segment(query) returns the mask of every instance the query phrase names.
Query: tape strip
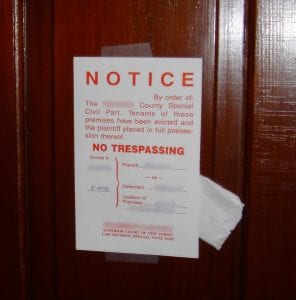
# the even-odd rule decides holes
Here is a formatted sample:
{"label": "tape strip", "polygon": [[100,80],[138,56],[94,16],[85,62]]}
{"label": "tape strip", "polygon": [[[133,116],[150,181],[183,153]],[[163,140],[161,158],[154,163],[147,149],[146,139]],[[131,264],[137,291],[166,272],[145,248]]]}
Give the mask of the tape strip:
{"label": "tape strip", "polygon": [[110,57],[116,56],[119,57],[153,57],[152,51],[150,45],[150,43],[142,43],[138,44],[132,44],[124,45],[110,46],[102,47],[101,50],[101,56]]}

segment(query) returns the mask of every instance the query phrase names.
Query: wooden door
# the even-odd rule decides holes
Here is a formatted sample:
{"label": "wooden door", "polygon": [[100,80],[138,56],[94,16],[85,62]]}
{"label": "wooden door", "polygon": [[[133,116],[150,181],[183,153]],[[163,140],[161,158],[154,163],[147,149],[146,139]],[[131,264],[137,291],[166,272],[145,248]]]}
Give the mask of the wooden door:
{"label": "wooden door", "polygon": [[[1,24],[10,24],[0,31],[8,46],[0,52],[6,75],[1,82],[1,95],[10,101],[0,113],[5,116],[0,138],[10,147],[1,155],[17,162],[11,166],[7,160],[0,177],[7,179],[1,182],[14,188],[5,189],[5,199],[12,199],[4,204],[1,219],[7,226],[4,234],[12,247],[11,258],[3,262],[5,273],[2,277],[4,299],[81,299],[245,299],[293,299],[295,261],[295,219],[293,215],[295,207],[295,93],[294,83],[295,73],[295,1],[239,0],[214,1],[176,0],[152,1],[144,0],[108,1],[104,0],[22,1],[15,0],[1,5]],[[102,47],[148,42],[155,57],[203,57],[203,67],[201,172],[241,196],[246,205],[244,219],[219,252],[202,242],[200,246],[200,260],[178,258],[161,257],[154,263],[111,261],[102,253],[75,251],[73,109],[73,75],[72,60],[74,56],[100,56]],[[1,247],[1,255],[8,255],[10,247]]]}
{"label": "wooden door", "polygon": [[[156,264],[112,262],[107,261],[104,253],[75,252],[73,137],[73,72],[72,61],[74,56],[100,56],[102,47],[138,43],[149,43],[154,57],[202,57],[204,61],[203,86],[202,156],[201,161],[202,173],[211,177],[238,193],[242,193],[244,151],[243,90],[243,74],[244,6],[241,1],[224,1],[223,5],[213,1],[79,1],[55,1],[51,4],[32,0],[29,9],[29,55],[32,60],[29,64],[29,91],[31,118],[30,158],[32,162],[31,187],[34,195],[31,199],[32,211],[31,215],[33,292],[35,298],[44,297],[44,290],[51,291],[45,297],[63,299],[149,299],[157,298],[169,299],[187,298],[238,299],[241,252],[241,229],[237,230],[220,253],[205,244],[201,245],[201,260],[161,257]],[[45,162],[45,167],[39,168],[41,161]],[[230,26],[235,19],[235,27]],[[51,278],[43,278],[51,273]]]}

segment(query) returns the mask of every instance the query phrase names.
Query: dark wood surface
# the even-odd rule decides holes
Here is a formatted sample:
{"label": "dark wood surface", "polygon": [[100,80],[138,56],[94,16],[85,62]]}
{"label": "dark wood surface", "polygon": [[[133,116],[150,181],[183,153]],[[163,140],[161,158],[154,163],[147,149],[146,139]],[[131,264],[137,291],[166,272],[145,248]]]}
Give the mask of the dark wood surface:
{"label": "dark wood surface", "polygon": [[[0,116],[1,124],[0,128],[1,146],[1,166],[0,170],[1,184],[1,212],[5,212],[5,214],[1,213],[1,217],[0,232],[1,236],[0,259],[0,263],[2,267],[0,273],[0,279],[4,286],[0,290],[1,299],[7,297],[11,294],[14,299],[18,298],[20,291],[19,268],[18,235],[17,199],[16,146],[16,131],[15,108],[14,73],[13,48],[12,42],[13,32],[12,12],[12,7],[1,5],[0,12],[0,35],[6,46],[0,48],[1,79],[0,82]],[[14,282],[16,289],[13,288]],[[8,256],[11,259],[7,260]],[[9,173],[6,172],[11,169]]]}
{"label": "dark wood surface", "polygon": [[[202,140],[202,172],[224,184],[233,191],[242,192],[242,172],[240,165],[243,160],[243,84],[243,23],[244,7],[240,1],[226,1],[221,7],[214,1],[201,2],[189,1],[70,1],[56,1],[53,12],[38,1],[31,1],[31,10],[34,17],[30,19],[32,45],[29,49],[32,60],[29,64],[31,69],[30,90],[31,111],[30,118],[32,142],[31,153],[32,160],[37,159],[32,165],[39,166],[36,155],[44,157],[45,166],[30,174],[34,185],[33,194],[38,190],[35,181],[45,178],[45,195],[40,203],[41,192],[32,196],[31,229],[34,235],[33,244],[33,281],[44,282],[54,266],[57,275],[55,283],[50,281],[58,299],[90,299],[96,298],[148,299],[159,297],[176,299],[182,297],[193,300],[199,295],[200,299],[238,299],[239,291],[241,248],[241,231],[237,229],[221,252],[217,252],[207,245],[202,243],[200,260],[168,258],[160,258],[158,264],[123,263],[107,262],[103,253],[75,252],[73,148],[73,101],[72,62],[73,56],[93,56],[100,55],[101,47],[133,43],[149,42],[154,56],[181,57],[203,57],[204,61]],[[53,241],[49,249],[43,252],[45,238],[49,244],[50,239],[37,232],[43,228]],[[34,285],[35,297],[52,297],[44,294],[43,285]],[[237,31],[218,29],[223,25],[230,29],[235,17]],[[223,140],[227,136],[231,142],[229,147],[225,147]],[[55,185],[54,196],[51,189],[50,174]],[[40,266],[43,266],[43,281],[40,276]],[[40,176],[45,171],[50,172],[48,176]],[[46,102],[40,109],[40,99]],[[55,132],[48,132],[51,124]],[[50,253],[51,246],[57,247]],[[45,125],[45,135],[41,130]],[[50,220],[55,228],[50,228]],[[38,17],[37,11],[43,11]],[[52,32],[48,26],[52,23]],[[37,147],[36,137],[40,143]],[[55,162],[52,168],[51,159]],[[52,48],[52,58],[49,52]]]}
{"label": "dark wood surface", "polygon": [[27,11],[28,17],[27,33],[28,37],[27,53],[28,57],[27,67],[28,71],[28,84],[27,88],[28,100],[28,109],[27,122],[29,130],[28,141],[28,171],[29,217],[31,272],[31,276],[32,280],[30,293],[33,299],[57,299],[56,292],[56,283],[57,279],[56,274],[55,225],[55,206],[54,139],[54,123],[53,119],[54,93],[54,80],[53,75],[54,63],[53,59],[54,55],[53,46],[53,5],[52,1],[30,1]]}
{"label": "dark wood surface", "polygon": [[253,71],[249,78],[249,120],[248,124],[249,130],[248,164],[249,166],[247,198],[247,215],[248,227],[245,238],[247,242],[245,268],[246,268],[245,289],[247,299],[296,299],[296,255],[296,220],[295,216],[296,206],[296,75],[296,4],[295,0],[279,1],[267,1],[259,0],[255,9],[257,17],[254,30],[256,44]]}
{"label": "dark wood surface", "polygon": [[24,61],[23,32],[23,10],[22,1],[6,1],[5,3],[1,1],[0,6],[0,38],[1,42],[0,53],[0,64],[1,68],[0,77],[0,155],[1,159],[0,174],[0,188],[1,192],[0,201],[0,274],[0,299],[25,299],[27,288],[27,246],[26,242],[27,238],[26,220],[25,173],[25,127],[24,112],[25,108],[24,101],[24,70],[23,65]]}
{"label": "dark wood surface", "polygon": [[[25,299],[25,288],[29,299],[123,299],[237,299],[294,299],[296,236],[296,222],[294,217],[296,193],[295,120],[296,36],[295,32],[296,4],[294,0],[245,0],[205,1],[183,0],[169,1],[128,0],[124,1],[84,0],[45,1],[31,0],[26,2],[26,11],[22,10],[21,1],[6,1],[0,4],[0,35],[5,44],[0,50],[1,76],[0,102],[1,138],[5,147],[1,147],[1,194],[1,284],[0,293],[1,299]],[[203,92],[201,172],[240,195],[246,203],[244,219],[219,252],[204,243],[200,245],[200,260],[160,257],[157,264],[115,262],[107,261],[104,253],[75,251],[73,124],[73,56],[99,56],[103,46],[149,42],[154,56],[163,57],[203,57]],[[27,263],[26,240],[29,244],[30,286],[27,285]],[[25,20],[27,36],[23,36],[23,23],[12,22],[16,12],[19,20]]]}

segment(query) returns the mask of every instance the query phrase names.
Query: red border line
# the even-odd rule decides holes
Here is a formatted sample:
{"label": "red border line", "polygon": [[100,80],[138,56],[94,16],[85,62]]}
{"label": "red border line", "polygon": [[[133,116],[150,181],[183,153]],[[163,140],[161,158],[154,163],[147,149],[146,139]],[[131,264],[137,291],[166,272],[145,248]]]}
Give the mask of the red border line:
{"label": "red border line", "polygon": [[119,167],[118,160],[119,159],[115,158],[116,166],[116,202],[115,207],[118,207],[119,203]]}

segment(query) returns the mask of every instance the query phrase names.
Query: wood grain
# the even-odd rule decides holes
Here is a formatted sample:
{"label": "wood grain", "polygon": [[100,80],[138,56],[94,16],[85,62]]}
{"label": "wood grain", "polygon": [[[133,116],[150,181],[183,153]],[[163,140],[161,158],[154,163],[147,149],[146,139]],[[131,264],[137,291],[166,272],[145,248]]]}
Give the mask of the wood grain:
{"label": "wood grain", "polygon": [[0,150],[1,164],[0,173],[1,205],[0,210],[1,216],[0,235],[1,239],[0,256],[0,263],[1,267],[0,278],[0,299],[27,299],[27,279],[28,273],[27,266],[27,246],[26,242],[27,236],[27,222],[25,180],[25,122],[24,71],[23,64],[24,60],[23,31],[24,26],[23,19],[23,1],[9,1],[0,3],[0,38],[3,43],[0,49],[0,63],[1,67],[0,90],[0,135],[1,145]]}
{"label": "wood grain", "polygon": [[296,72],[296,36],[295,32],[296,18],[296,2],[292,0],[284,1],[262,1],[258,1],[254,11],[256,16],[255,31],[256,46],[254,54],[254,70],[250,77],[249,88],[252,92],[248,100],[250,109],[249,122],[249,163],[250,169],[248,179],[248,230],[245,237],[247,244],[246,277],[245,285],[246,299],[294,299],[296,295],[295,289],[296,281],[295,271],[296,263],[295,253],[296,249],[296,223],[295,219],[296,201],[296,102],[295,98],[296,92],[295,84]]}
{"label": "wood grain", "polygon": [[31,1],[27,8],[27,58],[27,107],[28,145],[27,150],[28,170],[27,174],[28,180],[29,208],[29,235],[31,266],[31,281],[30,294],[33,299],[56,299],[56,285],[55,234],[55,203],[54,166],[53,103],[53,70],[54,66],[53,57],[53,10],[51,1]]}

